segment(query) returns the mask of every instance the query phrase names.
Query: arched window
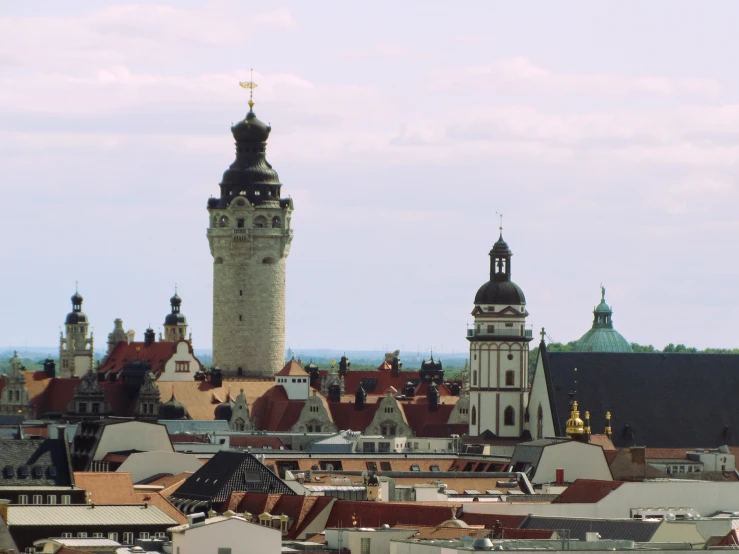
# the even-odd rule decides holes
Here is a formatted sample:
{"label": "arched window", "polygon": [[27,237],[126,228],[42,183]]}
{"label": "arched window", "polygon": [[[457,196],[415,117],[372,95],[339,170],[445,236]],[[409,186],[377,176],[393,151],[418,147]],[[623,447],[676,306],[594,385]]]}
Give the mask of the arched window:
{"label": "arched window", "polygon": [[472,378],[473,376],[473,381],[472,385],[475,386],[477,386],[477,372],[475,371],[473,371]]}
{"label": "arched window", "polygon": [[474,405],[471,410],[471,423],[472,425],[476,425],[477,423],[477,417],[476,408]]}
{"label": "arched window", "polygon": [[268,221],[266,217],[259,215],[261,216],[257,216],[254,220],[254,228],[265,228],[269,225],[267,225]]}
{"label": "arched window", "polygon": [[509,426],[513,426],[514,424],[515,416],[515,412],[513,406],[509,406],[505,409],[504,414],[504,425]]}
{"label": "arched window", "polygon": [[279,217],[278,216],[274,216],[272,219],[272,228],[280,228],[281,226],[281,221]]}
{"label": "arched window", "polygon": [[508,386],[514,386],[515,382],[515,374],[513,370],[507,370],[505,374],[505,385]]}
{"label": "arched window", "polygon": [[225,215],[221,217],[219,221],[219,227],[227,227],[229,223],[229,218]]}
{"label": "arched window", "polygon": [[543,412],[541,404],[540,403],[537,412],[537,439],[539,439],[543,438]]}

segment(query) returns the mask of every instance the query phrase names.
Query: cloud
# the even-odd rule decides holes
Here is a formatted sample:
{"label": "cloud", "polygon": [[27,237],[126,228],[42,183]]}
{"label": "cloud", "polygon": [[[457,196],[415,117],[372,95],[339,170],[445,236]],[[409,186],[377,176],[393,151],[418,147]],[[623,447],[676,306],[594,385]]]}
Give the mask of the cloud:
{"label": "cloud", "polygon": [[229,15],[215,10],[188,10],[153,4],[109,6],[77,17],[0,17],[0,64],[22,67],[26,70],[86,70],[92,64],[123,64],[135,60],[145,62],[169,62],[194,48],[204,45],[224,46],[249,42],[263,32],[296,27],[298,22],[288,9],[281,8],[259,12]]}
{"label": "cloud", "polygon": [[546,69],[523,57],[500,59],[486,65],[478,65],[461,68],[449,68],[433,70],[429,76],[429,84],[432,88],[445,90],[458,89],[483,91],[500,90],[512,90],[529,91],[541,94],[583,93],[605,95],[614,95],[638,93],[665,95],[679,93],[714,95],[720,92],[720,85],[715,80],[694,78],[682,79],[674,79],[658,76],[645,76],[641,77],[594,73],[590,74],[564,73],[556,73]]}

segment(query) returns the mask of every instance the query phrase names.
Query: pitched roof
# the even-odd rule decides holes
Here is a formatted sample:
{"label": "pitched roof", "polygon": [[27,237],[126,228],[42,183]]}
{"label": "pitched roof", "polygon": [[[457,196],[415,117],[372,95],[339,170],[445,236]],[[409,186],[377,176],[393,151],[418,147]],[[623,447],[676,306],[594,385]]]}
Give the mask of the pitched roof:
{"label": "pitched roof", "polygon": [[[420,379],[420,375],[418,371],[400,371],[398,377],[393,377],[388,363],[387,370],[349,370],[344,378],[345,391],[352,394],[356,391],[360,384],[368,394],[383,394],[388,388],[392,386],[397,390],[401,390],[408,381],[418,383]],[[319,373],[323,376],[328,376],[328,371],[322,369]],[[384,361],[381,367],[385,365]]]}
{"label": "pitched roof", "polygon": [[585,540],[587,532],[598,532],[604,540],[629,540],[637,542],[649,542],[663,521],[657,520],[610,519],[550,517],[544,516],[528,515],[525,520],[521,523],[520,528],[525,529],[569,530],[571,539]]}
{"label": "pitched roof", "polygon": [[470,513],[464,511],[459,518],[469,525],[481,525],[492,530],[499,520],[505,529],[518,528],[527,516],[521,515],[498,514]]}
{"label": "pitched roof", "polygon": [[160,492],[135,492],[135,496],[138,503],[143,504],[148,504],[156,507],[174,520],[179,524],[186,524],[188,521],[186,516],[181,512]]}
{"label": "pitched roof", "polygon": [[591,410],[591,426],[597,431],[604,426],[604,414],[607,409],[612,415],[612,442],[618,447],[639,444],[662,448],[689,447],[699,445],[710,447],[739,444],[739,411],[735,410],[735,391],[739,386],[739,359],[736,355],[710,354],[544,352],[542,359],[546,373],[550,376],[555,403],[552,408],[556,432],[561,435],[569,414],[570,391],[574,390],[582,410]]}
{"label": "pitched roof", "polygon": [[604,498],[614,490],[620,487],[624,483],[619,481],[603,481],[587,479],[577,479],[556,498],[551,503],[593,503],[598,502]]}
{"label": "pitched roof", "polygon": [[249,512],[255,516],[265,512],[274,515],[287,515],[290,519],[290,525],[286,538],[293,538],[298,537],[310,523],[333,503],[336,499],[326,496],[296,496],[290,495],[255,493],[233,492],[222,508],[224,510],[230,510],[241,513]]}
{"label": "pitched roof", "polygon": [[254,402],[250,404],[250,414],[258,429],[268,431],[288,431],[298,420],[304,405],[306,401],[298,400],[289,400],[284,388],[270,383],[269,388],[258,398]]}
{"label": "pitched roof", "polygon": [[76,486],[91,494],[90,501],[95,504],[135,504],[139,503],[134,492],[133,484],[130,473],[108,472],[74,472]]}
{"label": "pitched roof", "polygon": [[68,526],[77,527],[81,525],[94,526],[112,525],[119,526],[123,520],[128,525],[174,525],[176,521],[155,507],[145,507],[141,505],[84,505],[10,505],[8,511],[8,524],[11,528],[17,526]]}
{"label": "pitched roof", "polygon": [[380,526],[386,524],[392,527],[399,524],[412,525],[437,525],[451,518],[451,510],[458,507],[448,502],[443,505],[430,505],[426,503],[380,502],[354,501],[337,500],[332,509],[325,528],[336,527],[350,527],[354,526],[367,527]]}
{"label": "pitched roof", "polygon": [[288,486],[250,453],[234,451],[219,451],[205,464],[186,480],[171,497],[176,500],[191,500],[224,502],[233,491],[271,492],[285,494],[294,494]]}
{"label": "pitched roof", "polygon": [[308,376],[307,372],[303,369],[297,361],[293,358],[275,375],[280,377],[291,376],[295,376],[306,377]]}
{"label": "pitched roof", "polygon": [[152,343],[147,345],[145,342],[133,342],[121,341],[115,346],[110,354],[98,369],[98,373],[118,373],[130,362],[138,360],[150,364],[153,372],[156,373],[162,371],[166,363],[174,355],[178,343],[161,341]]}
{"label": "pitched roof", "polygon": [[9,531],[5,521],[0,516],[0,552],[6,551],[11,552],[11,551],[18,552],[18,548],[14,541],[14,540]]}
{"label": "pitched roof", "polygon": [[73,484],[72,473],[67,445],[64,440],[54,439],[0,439],[0,486],[65,486]]}

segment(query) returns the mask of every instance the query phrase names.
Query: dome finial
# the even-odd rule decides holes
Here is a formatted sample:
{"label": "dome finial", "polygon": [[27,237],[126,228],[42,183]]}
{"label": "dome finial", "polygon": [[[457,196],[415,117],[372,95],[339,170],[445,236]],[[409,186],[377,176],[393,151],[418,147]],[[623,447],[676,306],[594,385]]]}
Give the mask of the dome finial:
{"label": "dome finial", "polygon": [[500,230],[500,237],[502,240],[503,221],[503,214],[498,212],[495,213],[498,214],[500,219],[499,232]]}
{"label": "dome finial", "polygon": [[253,69],[250,69],[250,81],[242,81],[238,84],[243,88],[248,88],[250,91],[250,97],[248,103],[251,112],[254,106],[253,95],[253,90],[259,86],[253,81]]}
{"label": "dome finial", "polygon": [[606,291],[605,288],[601,282],[600,288],[601,287],[602,298],[602,302],[605,302],[605,295]]}

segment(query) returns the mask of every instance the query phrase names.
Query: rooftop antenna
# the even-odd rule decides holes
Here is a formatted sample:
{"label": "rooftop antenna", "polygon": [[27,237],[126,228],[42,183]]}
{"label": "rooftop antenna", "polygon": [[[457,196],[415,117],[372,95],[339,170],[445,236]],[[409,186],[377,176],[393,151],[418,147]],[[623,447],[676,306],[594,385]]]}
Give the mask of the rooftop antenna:
{"label": "rooftop antenna", "polygon": [[253,69],[250,69],[250,81],[240,81],[239,84],[242,88],[249,89],[250,91],[250,97],[248,103],[251,112],[254,106],[253,95],[253,90],[259,86],[253,81]]}

